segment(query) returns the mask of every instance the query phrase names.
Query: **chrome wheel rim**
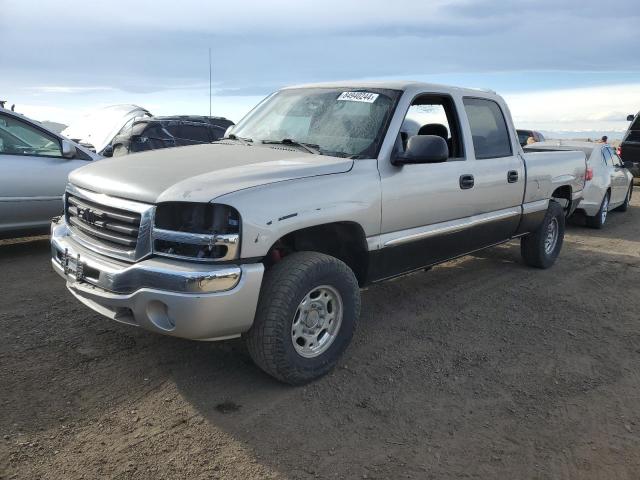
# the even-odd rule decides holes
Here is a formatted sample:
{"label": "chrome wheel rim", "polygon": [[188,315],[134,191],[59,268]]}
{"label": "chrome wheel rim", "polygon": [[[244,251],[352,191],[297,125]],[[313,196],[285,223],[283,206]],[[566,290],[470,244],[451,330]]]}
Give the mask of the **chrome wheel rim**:
{"label": "chrome wheel rim", "polygon": [[343,302],[340,294],[334,287],[323,285],[314,288],[306,294],[296,309],[291,328],[291,339],[296,352],[304,358],[314,358],[324,353],[333,343],[339,332],[343,315]]}
{"label": "chrome wheel rim", "polygon": [[557,217],[553,217],[548,224],[544,246],[545,252],[547,254],[551,254],[555,248],[558,240],[559,229]]}
{"label": "chrome wheel rim", "polygon": [[601,223],[604,224],[606,220],[608,211],[609,199],[608,195],[606,195],[603,201],[603,203],[601,211]]}

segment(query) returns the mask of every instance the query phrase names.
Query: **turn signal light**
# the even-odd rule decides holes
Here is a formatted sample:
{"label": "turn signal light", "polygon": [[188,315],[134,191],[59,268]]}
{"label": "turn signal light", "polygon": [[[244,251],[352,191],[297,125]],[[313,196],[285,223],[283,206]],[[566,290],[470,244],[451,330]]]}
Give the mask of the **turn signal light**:
{"label": "turn signal light", "polygon": [[587,167],[585,173],[585,181],[589,181],[593,179],[593,171],[592,167]]}

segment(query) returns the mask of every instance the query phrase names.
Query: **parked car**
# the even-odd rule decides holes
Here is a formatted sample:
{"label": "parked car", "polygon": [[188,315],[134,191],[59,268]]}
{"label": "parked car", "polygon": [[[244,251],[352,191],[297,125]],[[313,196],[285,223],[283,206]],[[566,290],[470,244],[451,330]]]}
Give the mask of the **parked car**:
{"label": "parked car", "polygon": [[113,139],[111,151],[113,156],[125,155],[131,153],[164,148],[209,143],[223,138],[226,130],[234,124],[231,120],[221,117],[193,116],[166,116],[164,117],[150,117],[137,120],[126,130]]}
{"label": "parked car", "polygon": [[520,145],[524,147],[527,145],[529,138],[533,138],[533,142],[543,142],[546,140],[542,133],[532,130],[528,130],[518,129],[517,132]]}
{"label": "parked car", "polygon": [[42,126],[41,124],[13,111],[0,108],[0,199],[0,237],[4,238],[48,231],[53,216],[62,214],[63,210],[62,198],[69,173],[76,168],[87,164],[99,156]]}
{"label": "parked car", "polygon": [[634,176],[639,177],[640,175],[640,111],[637,115],[628,115],[627,121],[631,122],[627,131],[623,137],[622,141],[618,149],[618,154],[632,172]]}
{"label": "parked car", "polygon": [[[129,158],[115,158],[72,172],[66,196],[66,216],[52,224],[52,264],[76,299],[109,318],[160,333],[189,339],[218,340],[243,336],[256,365],[278,379],[294,384],[305,383],[330,371],[351,341],[360,310],[360,287],[420,269],[519,237],[524,263],[539,268],[551,268],[562,247],[565,219],[581,201],[587,168],[583,152],[523,153],[506,104],[496,93],[410,82],[312,84],[284,89],[265,99],[236,126],[225,140],[211,144],[138,153],[133,169]],[[422,124],[415,135],[407,131],[416,121]]]}
{"label": "parked car", "polygon": [[585,214],[587,225],[599,229],[605,224],[608,212],[614,210],[627,211],[633,191],[633,176],[625,166],[612,146],[602,143],[567,141],[549,141],[525,147],[525,151],[579,151],[584,152],[587,158],[587,179],[583,193],[583,200],[577,208]]}
{"label": "parked car", "polygon": [[62,135],[86,147],[87,148],[104,156],[110,156],[111,152],[110,150],[112,141],[116,135],[127,130],[136,120],[147,117],[151,117],[151,114],[145,109],[136,105],[124,104],[126,105],[115,105],[102,108],[92,111],[62,131]]}

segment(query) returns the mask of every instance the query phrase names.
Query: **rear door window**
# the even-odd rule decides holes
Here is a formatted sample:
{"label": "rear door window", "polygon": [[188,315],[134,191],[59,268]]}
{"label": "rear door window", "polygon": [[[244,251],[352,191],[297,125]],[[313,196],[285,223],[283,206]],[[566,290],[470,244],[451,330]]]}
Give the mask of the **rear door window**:
{"label": "rear door window", "polygon": [[207,126],[203,125],[176,124],[165,127],[173,137],[188,140],[192,140],[197,142],[208,143],[210,140]]}
{"label": "rear door window", "polygon": [[613,165],[616,166],[620,167],[623,165],[621,160],[617,154],[614,149],[607,148],[608,152],[611,157]]}
{"label": "rear door window", "polygon": [[505,118],[498,104],[492,100],[467,97],[463,100],[472,135],[475,153],[477,159],[487,159],[513,156],[512,149],[506,122]]}

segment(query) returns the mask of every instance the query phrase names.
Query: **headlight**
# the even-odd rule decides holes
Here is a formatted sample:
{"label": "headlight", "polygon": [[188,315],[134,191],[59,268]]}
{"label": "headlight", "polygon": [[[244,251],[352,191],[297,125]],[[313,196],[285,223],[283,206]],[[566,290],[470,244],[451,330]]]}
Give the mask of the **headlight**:
{"label": "headlight", "polygon": [[159,205],[156,209],[153,236],[154,253],[161,255],[201,261],[226,261],[238,258],[239,252],[240,218],[239,213],[228,205],[181,202],[167,202]]}

